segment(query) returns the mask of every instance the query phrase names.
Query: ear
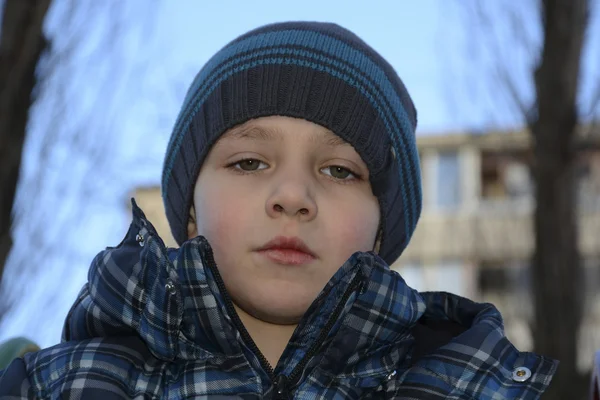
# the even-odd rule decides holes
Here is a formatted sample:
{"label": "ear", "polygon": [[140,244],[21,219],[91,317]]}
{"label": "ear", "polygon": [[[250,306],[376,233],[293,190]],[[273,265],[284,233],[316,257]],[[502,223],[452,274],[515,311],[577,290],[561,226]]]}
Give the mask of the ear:
{"label": "ear", "polygon": [[379,254],[381,243],[382,236],[383,234],[382,225],[380,222],[378,229],[373,248],[373,251],[377,254]]}
{"label": "ear", "polygon": [[187,231],[188,239],[191,239],[197,236],[198,236],[198,229],[196,221],[196,213],[193,204],[190,210],[190,215],[188,220]]}
{"label": "ear", "polygon": [[381,236],[378,235],[378,236],[375,242],[373,250],[376,254],[379,254],[381,242]]}

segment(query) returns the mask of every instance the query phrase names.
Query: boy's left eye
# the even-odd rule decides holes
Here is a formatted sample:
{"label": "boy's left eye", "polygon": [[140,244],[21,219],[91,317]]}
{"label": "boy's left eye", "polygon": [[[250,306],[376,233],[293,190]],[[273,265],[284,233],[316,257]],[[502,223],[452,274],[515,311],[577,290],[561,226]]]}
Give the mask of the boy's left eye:
{"label": "boy's left eye", "polygon": [[336,179],[343,180],[348,180],[349,177],[353,178],[357,178],[356,174],[353,173],[353,172],[346,168],[339,166],[334,166],[336,165],[327,167],[321,169],[322,172]]}

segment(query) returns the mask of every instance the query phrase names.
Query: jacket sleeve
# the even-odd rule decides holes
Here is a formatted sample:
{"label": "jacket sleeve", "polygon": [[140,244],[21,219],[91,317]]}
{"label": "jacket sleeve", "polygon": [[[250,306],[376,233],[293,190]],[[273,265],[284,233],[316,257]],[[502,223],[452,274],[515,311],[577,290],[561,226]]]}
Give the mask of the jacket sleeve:
{"label": "jacket sleeve", "polygon": [[4,371],[0,371],[1,376],[0,379],[0,399],[7,400],[16,400],[32,398],[31,391],[31,386],[27,375],[25,363],[23,358],[18,358],[11,362]]}

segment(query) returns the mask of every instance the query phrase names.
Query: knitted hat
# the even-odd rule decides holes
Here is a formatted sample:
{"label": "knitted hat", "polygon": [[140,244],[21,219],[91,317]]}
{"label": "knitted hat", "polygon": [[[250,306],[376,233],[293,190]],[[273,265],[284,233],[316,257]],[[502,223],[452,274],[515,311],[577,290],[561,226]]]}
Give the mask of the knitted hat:
{"label": "knitted hat", "polygon": [[194,186],[204,159],[212,146],[225,131],[253,118],[274,115],[302,118],[325,127],[351,144],[368,166],[373,194],[378,198],[381,212],[381,238],[379,254],[389,264],[393,263],[407,246],[421,212],[421,188],[419,158],[415,142],[416,110],[404,85],[389,63],[353,33],[335,24],[311,22],[289,22],[269,25],[250,31],[231,42],[213,56],[196,76],[186,96],[169,141],[163,168],[162,193],[167,217],[174,237],[179,244],[187,240],[187,226],[193,199]]}

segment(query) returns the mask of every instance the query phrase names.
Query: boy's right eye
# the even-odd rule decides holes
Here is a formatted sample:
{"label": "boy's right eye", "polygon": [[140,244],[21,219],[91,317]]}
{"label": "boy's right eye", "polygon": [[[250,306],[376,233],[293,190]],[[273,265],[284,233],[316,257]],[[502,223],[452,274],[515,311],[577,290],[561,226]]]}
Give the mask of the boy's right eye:
{"label": "boy's right eye", "polygon": [[268,166],[264,163],[256,159],[252,159],[248,158],[249,159],[244,159],[233,163],[229,165],[231,167],[237,170],[249,172],[264,169]]}

